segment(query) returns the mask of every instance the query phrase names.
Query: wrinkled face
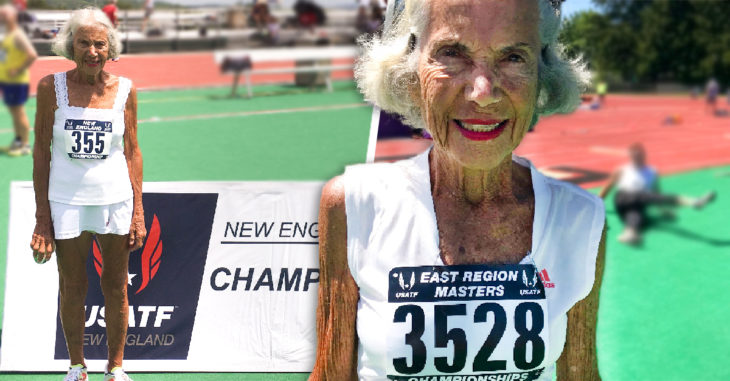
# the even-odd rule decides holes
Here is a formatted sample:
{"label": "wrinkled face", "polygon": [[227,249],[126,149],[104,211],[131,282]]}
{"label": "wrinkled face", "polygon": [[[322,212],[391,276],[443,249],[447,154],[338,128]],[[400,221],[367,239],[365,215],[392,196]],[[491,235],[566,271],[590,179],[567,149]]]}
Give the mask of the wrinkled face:
{"label": "wrinkled face", "polygon": [[84,74],[90,75],[94,75],[98,74],[102,71],[109,54],[109,45],[107,31],[103,26],[97,24],[93,24],[79,27],[73,34],[73,57],[78,69]]}
{"label": "wrinkled face", "polygon": [[466,167],[478,169],[492,169],[515,149],[524,136],[532,120],[536,105],[539,55],[540,51],[539,26],[539,6],[535,0],[431,0],[430,5],[430,23],[420,42],[421,53],[418,68],[421,108],[428,128],[434,137],[436,145]]}

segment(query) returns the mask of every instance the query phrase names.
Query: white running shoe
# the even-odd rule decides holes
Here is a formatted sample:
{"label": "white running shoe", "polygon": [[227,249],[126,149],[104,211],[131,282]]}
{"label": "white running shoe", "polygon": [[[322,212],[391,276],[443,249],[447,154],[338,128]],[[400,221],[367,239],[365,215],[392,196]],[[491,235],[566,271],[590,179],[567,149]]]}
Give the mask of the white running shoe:
{"label": "white running shoe", "polygon": [[132,381],[132,380],[124,371],[121,367],[114,367],[111,372],[106,372],[105,374],[104,381]]}
{"label": "white running shoe", "polygon": [[87,369],[84,365],[75,365],[70,367],[64,381],[88,381]]}
{"label": "white running shoe", "polygon": [[17,157],[21,156],[30,155],[32,152],[32,148],[29,144],[23,145],[22,143],[18,146],[9,148],[7,152],[7,155],[13,157]]}

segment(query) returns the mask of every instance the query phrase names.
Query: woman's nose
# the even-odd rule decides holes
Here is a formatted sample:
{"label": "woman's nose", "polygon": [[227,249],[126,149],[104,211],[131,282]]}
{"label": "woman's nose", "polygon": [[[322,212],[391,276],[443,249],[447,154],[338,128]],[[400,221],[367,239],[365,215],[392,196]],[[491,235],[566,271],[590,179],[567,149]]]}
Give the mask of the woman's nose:
{"label": "woman's nose", "polygon": [[466,94],[467,100],[477,103],[481,108],[497,102],[499,99],[501,92],[497,86],[495,86],[494,76],[483,71],[480,71],[474,75],[466,89]]}

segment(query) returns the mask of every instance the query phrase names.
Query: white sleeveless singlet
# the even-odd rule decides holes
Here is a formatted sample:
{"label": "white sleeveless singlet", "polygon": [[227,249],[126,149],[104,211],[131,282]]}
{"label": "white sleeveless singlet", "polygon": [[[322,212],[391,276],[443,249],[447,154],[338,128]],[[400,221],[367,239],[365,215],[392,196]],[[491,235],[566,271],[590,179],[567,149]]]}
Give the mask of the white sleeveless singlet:
{"label": "white sleeveless singlet", "polygon": [[347,167],[343,178],[346,198],[348,264],[360,294],[357,311],[358,357],[358,375],[360,380],[380,380],[437,381],[552,380],[555,364],[565,344],[568,310],[590,293],[594,282],[596,258],[605,219],[604,205],[599,198],[573,185],[543,176],[528,160],[513,155],[514,162],[530,168],[535,198],[532,249],[519,264],[445,266],[440,256],[438,229],[431,192],[428,151],[413,158],[391,164],[367,164]]}
{"label": "white sleeveless singlet", "polygon": [[639,168],[632,164],[626,164],[621,170],[619,179],[617,185],[617,189],[623,191],[632,192],[651,191],[657,179],[657,174],[655,168],[648,166],[644,166]]}
{"label": "white sleeveless singlet", "polygon": [[123,138],[125,130],[124,112],[126,103],[132,84],[128,78],[119,77],[119,85],[114,104],[111,109],[104,109],[69,106],[65,72],[53,74],[57,104],[55,114],[51,152],[51,167],[49,181],[49,200],[61,203],[75,205],[106,205],[121,202],[132,198],[133,194],[123,147]]}

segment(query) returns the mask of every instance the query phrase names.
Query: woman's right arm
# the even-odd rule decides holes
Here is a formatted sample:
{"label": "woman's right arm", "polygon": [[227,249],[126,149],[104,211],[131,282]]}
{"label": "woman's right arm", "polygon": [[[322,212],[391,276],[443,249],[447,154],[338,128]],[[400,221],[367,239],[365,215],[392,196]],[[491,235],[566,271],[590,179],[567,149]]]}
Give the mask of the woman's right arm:
{"label": "woman's right arm", "polygon": [[319,292],[319,301],[317,309],[317,332],[318,340],[315,365],[308,381],[342,381],[357,380],[357,348],[356,315],[359,296],[358,288],[349,270],[347,258],[347,224],[344,186],[341,177],[336,177],[328,182],[323,189],[320,205],[319,224],[320,277]]}
{"label": "woman's right arm", "polygon": [[36,262],[41,263],[48,261],[55,250],[55,246],[48,194],[51,155],[50,151],[53,129],[55,107],[56,103],[53,76],[49,75],[45,77],[39,82],[37,92],[37,107],[34,130],[35,138],[33,156],[33,180],[36,203],[36,224],[32,238],[31,245]]}

